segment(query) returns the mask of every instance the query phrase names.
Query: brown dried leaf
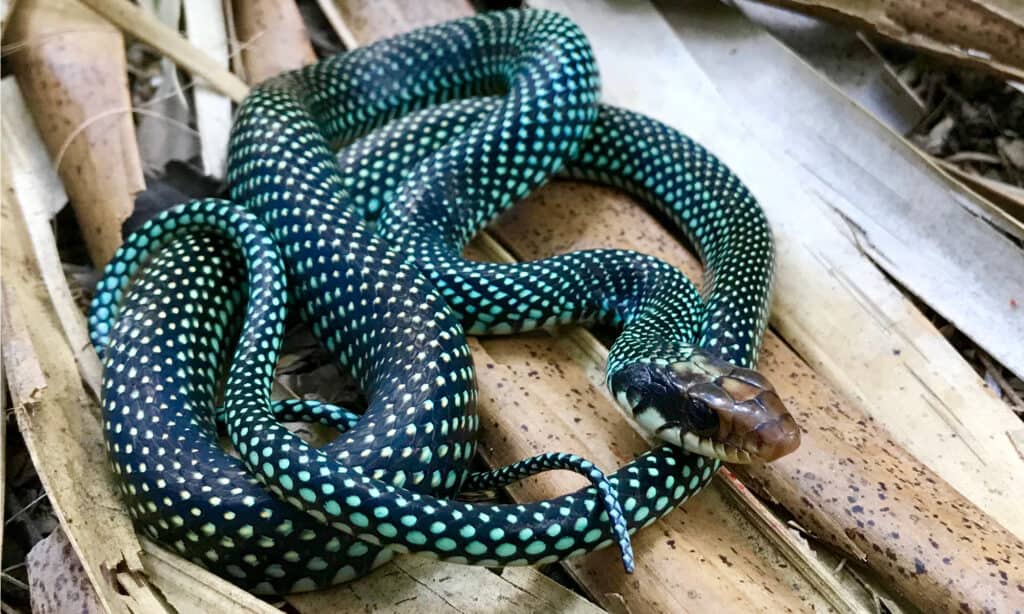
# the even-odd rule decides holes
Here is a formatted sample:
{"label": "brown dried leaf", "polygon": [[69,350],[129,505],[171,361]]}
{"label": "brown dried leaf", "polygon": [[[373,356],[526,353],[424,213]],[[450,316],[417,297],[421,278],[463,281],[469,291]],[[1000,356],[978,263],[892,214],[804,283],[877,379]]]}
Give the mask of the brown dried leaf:
{"label": "brown dried leaf", "polygon": [[286,70],[291,70],[313,62],[316,58],[303,21],[294,0],[235,0],[233,4],[235,21],[248,83],[257,83]]}
{"label": "brown dried leaf", "polygon": [[132,212],[134,194],[144,188],[144,181],[136,148],[123,39],[119,31],[77,2],[70,0],[23,0],[13,16],[8,37],[16,46],[8,58],[69,195],[91,257],[97,265],[105,264],[121,242],[121,224]]}
{"label": "brown dried leaf", "polygon": [[956,62],[985,70],[1010,79],[1024,80],[1024,19],[1016,0],[860,0],[856,2],[845,0],[757,0],[872,32],[886,38]]}

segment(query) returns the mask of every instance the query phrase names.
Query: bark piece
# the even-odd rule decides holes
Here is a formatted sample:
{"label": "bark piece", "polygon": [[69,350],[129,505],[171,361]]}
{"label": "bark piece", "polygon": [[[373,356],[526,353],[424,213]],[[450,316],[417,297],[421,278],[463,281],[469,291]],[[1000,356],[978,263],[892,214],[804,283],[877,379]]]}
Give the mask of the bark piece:
{"label": "bark piece", "polygon": [[23,0],[12,18],[7,38],[19,46],[9,58],[29,107],[68,192],[93,262],[100,266],[107,262],[121,242],[121,224],[132,213],[134,194],[145,188],[141,165],[136,148],[123,39],[120,32],[77,2],[70,0]]}

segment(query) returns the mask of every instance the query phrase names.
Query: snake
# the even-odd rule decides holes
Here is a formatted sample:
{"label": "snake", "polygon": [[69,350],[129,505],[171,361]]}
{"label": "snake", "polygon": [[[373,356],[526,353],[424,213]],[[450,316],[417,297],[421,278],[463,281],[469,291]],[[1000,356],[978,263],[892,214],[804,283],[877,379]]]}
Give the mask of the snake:
{"label": "snake", "polygon": [[[762,209],[741,181],[712,154],[668,125],[599,102],[597,71],[589,43],[577,25],[557,13],[531,9],[487,13],[402,34],[272,78],[253,89],[240,106],[232,129],[227,176],[231,198],[195,200],[159,214],[125,239],[97,286],[89,315],[90,336],[104,363],[103,398],[104,430],[111,468],[138,531],[257,595],[315,590],[362,576],[399,553],[412,552],[457,563],[493,566],[546,564],[618,544],[627,570],[633,566],[629,535],[673,510],[708,483],[722,461],[775,460],[799,444],[799,429],[769,382],[752,369],[767,321],[773,263],[772,236]],[[475,374],[465,334],[508,334],[572,323],[607,323],[620,329],[606,366],[608,388],[626,413],[659,442],[651,450],[608,475],[575,454],[548,453],[493,471],[469,472],[479,426]],[[620,187],[666,215],[692,244],[707,269],[702,293],[677,269],[651,256],[624,250],[589,250],[513,265],[463,259],[464,246],[495,217],[557,175]],[[369,402],[364,412],[311,400],[272,401],[271,386],[289,309],[297,311],[320,342],[353,376]],[[530,503],[469,503],[456,497],[467,488],[496,487],[551,468],[584,473],[592,485],[561,497]],[[336,439],[317,449],[282,426],[284,420],[320,421],[341,431]],[[235,449],[225,452],[222,431]]]}

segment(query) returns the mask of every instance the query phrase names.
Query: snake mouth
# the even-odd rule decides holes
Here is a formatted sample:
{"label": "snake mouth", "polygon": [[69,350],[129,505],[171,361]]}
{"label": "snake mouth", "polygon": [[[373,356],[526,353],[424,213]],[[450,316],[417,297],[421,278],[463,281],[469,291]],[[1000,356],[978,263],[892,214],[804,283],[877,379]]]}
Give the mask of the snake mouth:
{"label": "snake mouth", "polygon": [[754,456],[748,451],[727,443],[717,442],[710,437],[702,437],[692,432],[683,433],[680,425],[666,425],[658,430],[657,434],[662,439],[681,447],[689,452],[735,464],[747,464],[753,461]]}

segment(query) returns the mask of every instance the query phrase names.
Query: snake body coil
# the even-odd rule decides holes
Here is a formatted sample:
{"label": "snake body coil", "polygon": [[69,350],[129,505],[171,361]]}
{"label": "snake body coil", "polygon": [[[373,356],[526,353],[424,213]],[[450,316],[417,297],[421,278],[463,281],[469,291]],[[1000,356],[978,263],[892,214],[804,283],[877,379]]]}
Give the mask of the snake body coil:
{"label": "snake body coil", "polygon": [[[105,360],[104,401],[108,447],[133,519],[151,537],[256,593],[285,593],[316,588],[358,577],[398,552],[418,552],[457,562],[490,565],[537,564],[579,555],[617,541],[631,566],[625,533],[649,524],[703,487],[720,460],[772,459],[796,447],[797,431],[769,385],[751,367],[765,325],[771,270],[771,239],[763,216],[750,194],[718,160],[671,129],[641,116],[597,105],[597,75],[586,39],[574,24],[552,12],[514,11],[479,16],[413,32],[283,75],[254,89],[239,111],[231,141],[228,176],[233,201],[196,201],[157,217],[127,239],[100,282],[90,316],[91,333]],[[668,442],[607,477],[578,456],[551,454],[482,475],[467,472],[478,426],[473,366],[463,335],[509,333],[559,323],[601,321],[624,327],[610,354],[607,381],[621,403],[641,424]],[[704,300],[680,272],[654,258],[620,250],[596,250],[513,266],[464,261],[463,246],[486,222],[559,172],[621,186],[668,213],[698,248],[709,271]],[[289,302],[297,307],[325,347],[354,375],[370,403],[360,419],[343,408],[309,402],[271,402],[269,392]],[[466,485],[497,485],[552,467],[585,473],[595,486],[553,500],[519,505],[469,504],[450,499]],[[285,417],[338,425],[343,434],[321,449],[312,448],[279,424]],[[223,422],[240,458],[224,454],[217,439],[217,424]],[[229,365],[222,406],[216,403],[225,363]]]}

